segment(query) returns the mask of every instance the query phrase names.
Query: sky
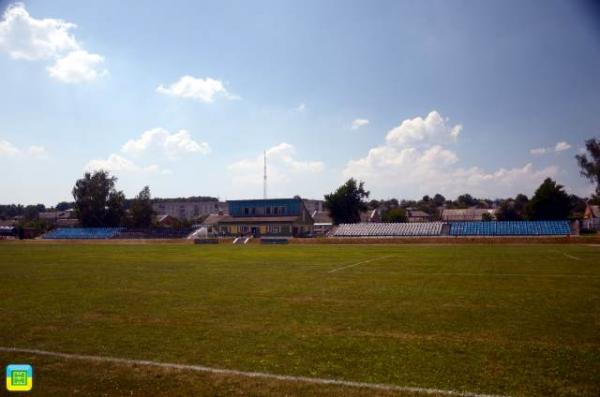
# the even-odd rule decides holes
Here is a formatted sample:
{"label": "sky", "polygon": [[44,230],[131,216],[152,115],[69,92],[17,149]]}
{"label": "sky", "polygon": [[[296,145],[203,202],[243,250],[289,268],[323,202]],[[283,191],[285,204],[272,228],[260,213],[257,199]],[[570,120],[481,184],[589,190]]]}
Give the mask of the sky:
{"label": "sky", "polygon": [[118,177],[117,188],[131,198],[147,184],[156,198],[207,195],[227,199],[263,197],[263,151],[267,155],[268,197],[322,198],[350,177],[364,181],[373,198],[415,199],[440,192],[449,199],[466,192],[478,197],[497,198],[531,193],[547,177],[553,177],[571,193],[586,196],[594,187],[580,176],[574,156],[581,151],[587,138],[600,137],[600,7],[592,1],[267,1],[84,2],[72,0],[0,2],[0,203],[47,204],[70,199],[74,181],[88,171],[105,168]]}

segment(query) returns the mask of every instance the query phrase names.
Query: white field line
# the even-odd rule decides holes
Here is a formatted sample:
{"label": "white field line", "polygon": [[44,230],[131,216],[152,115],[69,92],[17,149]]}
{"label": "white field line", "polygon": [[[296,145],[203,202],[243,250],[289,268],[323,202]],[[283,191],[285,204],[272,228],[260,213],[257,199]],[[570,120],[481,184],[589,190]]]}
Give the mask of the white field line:
{"label": "white field line", "polygon": [[414,387],[340,380],[299,376],[282,375],[260,372],[250,372],[227,369],[215,368],[197,365],[180,364],[160,362],[145,360],[137,360],[104,356],[86,355],[56,352],[34,349],[30,349],[6,347],[0,347],[0,352],[29,354],[47,356],[65,359],[101,362],[116,364],[148,366],[180,370],[186,370],[231,376],[237,376],[251,378],[258,378],[307,383],[321,385],[330,385],[352,387],[388,391],[392,391],[416,393],[436,395],[471,397],[505,397],[505,396],[429,388]]}
{"label": "white field line", "polygon": [[389,258],[394,256],[396,255],[389,255],[387,256],[379,257],[359,262],[344,266],[328,271],[328,273],[332,273],[349,268],[363,264],[383,259]]}
{"label": "white field line", "polygon": [[581,258],[568,254],[562,251],[555,251],[553,252],[559,253],[568,258],[579,261],[582,260]]}
{"label": "white field line", "polygon": [[562,254],[566,257],[572,259],[580,261],[582,259],[580,258],[563,252]]}

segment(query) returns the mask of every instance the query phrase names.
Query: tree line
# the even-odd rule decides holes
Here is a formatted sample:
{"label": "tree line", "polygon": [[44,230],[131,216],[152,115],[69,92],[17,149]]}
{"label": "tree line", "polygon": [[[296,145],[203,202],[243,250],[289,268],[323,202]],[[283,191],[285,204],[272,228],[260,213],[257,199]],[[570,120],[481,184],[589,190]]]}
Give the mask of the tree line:
{"label": "tree line", "polygon": [[[365,183],[351,178],[335,191],[325,196],[325,204],[335,224],[360,222],[362,212],[377,209],[381,214],[382,222],[408,222],[407,209],[421,210],[431,216],[432,220],[441,220],[441,208],[455,209],[468,208],[496,209],[496,219],[504,221],[531,220],[550,220],[577,219],[582,217],[587,203],[600,205],[600,138],[585,141],[586,152],[575,156],[581,175],[595,185],[595,193],[588,199],[567,193],[562,185],[548,177],[538,188],[530,199],[524,194],[519,194],[512,198],[491,200],[476,198],[467,193],[460,195],[454,200],[448,200],[442,195],[438,193],[432,196],[426,195],[420,200],[398,200],[394,198],[386,200],[369,200],[370,192],[365,189]],[[487,221],[492,218],[488,214]]]}

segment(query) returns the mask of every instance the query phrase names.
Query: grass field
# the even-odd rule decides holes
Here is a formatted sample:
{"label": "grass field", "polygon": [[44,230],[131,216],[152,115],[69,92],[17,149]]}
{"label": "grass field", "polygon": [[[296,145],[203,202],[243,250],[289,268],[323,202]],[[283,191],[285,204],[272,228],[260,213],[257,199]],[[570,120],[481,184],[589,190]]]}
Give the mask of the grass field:
{"label": "grass field", "polygon": [[[270,246],[118,245],[19,243],[1,243],[0,247],[1,309],[0,346],[149,360],[270,373],[517,396],[600,395],[600,246],[579,245],[344,245]],[[118,364],[94,363],[17,353],[0,353],[1,363],[32,362],[35,373],[33,395],[193,395],[197,396],[238,395],[276,396],[283,395],[392,396],[413,394],[228,376]]]}

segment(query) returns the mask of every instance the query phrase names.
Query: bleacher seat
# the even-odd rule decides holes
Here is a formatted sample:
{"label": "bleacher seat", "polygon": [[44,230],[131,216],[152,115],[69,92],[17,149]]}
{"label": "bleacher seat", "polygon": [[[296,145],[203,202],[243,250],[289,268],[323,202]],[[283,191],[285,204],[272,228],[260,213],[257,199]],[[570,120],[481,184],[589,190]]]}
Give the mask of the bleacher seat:
{"label": "bleacher seat", "polygon": [[46,233],[43,237],[43,239],[108,239],[116,237],[122,229],[120,228],[106,228],[101,227],[97,228],[58,228]]}
{"label": "bleacher seat", "polygon": [[454,236],[551,236],[568,235],[571,233],[569,221],[471,221],[465,222],[454,222],[450,223],[450,228],[449,235]]}
{"label": "bleacher seat", "polygon": [[443,222],[428,222],[426,223],[369,223],[343,224],[339,225],[332,234],[333,237],[398,237],[421,236],[437,236],[441,235]]}

